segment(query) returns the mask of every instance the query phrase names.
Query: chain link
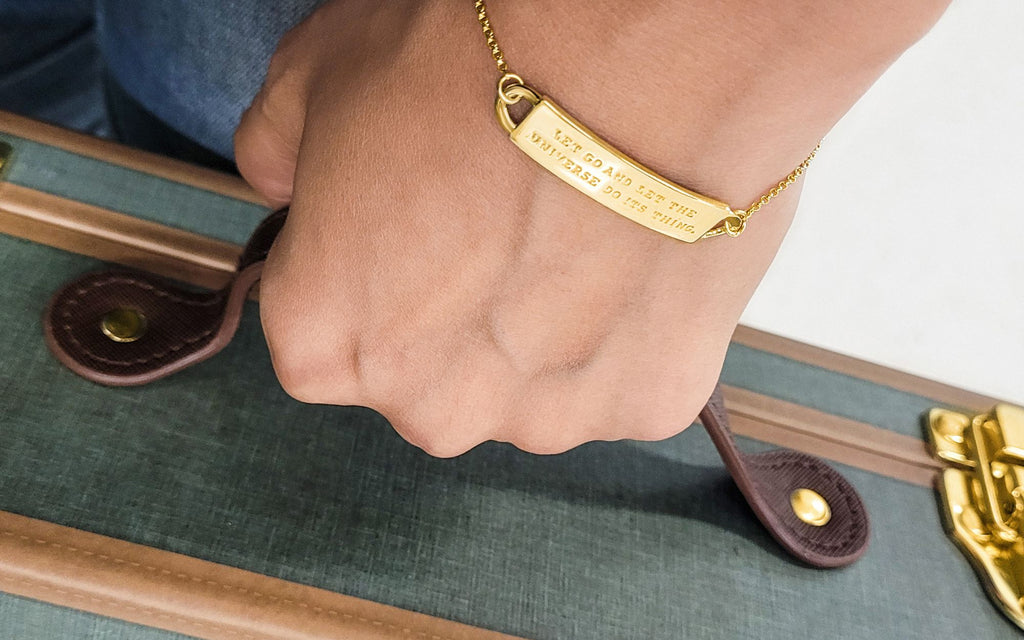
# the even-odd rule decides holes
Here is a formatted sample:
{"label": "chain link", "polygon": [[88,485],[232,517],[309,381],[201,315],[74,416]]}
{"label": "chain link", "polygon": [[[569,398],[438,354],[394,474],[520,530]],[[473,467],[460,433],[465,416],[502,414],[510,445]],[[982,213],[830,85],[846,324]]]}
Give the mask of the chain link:
{"label": "chain link", "polygon": [[[806,158],[787,176],[744,210],[733,210],[733,215],[725,220],[722,225],[707,232],[703,237],[712,237],[720,235],[738,236],[744,229],[749,218],[794,183],[804,174],[820,148],[820,141]],[[474,0],[474,7],[488,47],[499,71],[503,76],[499,84],[499,96],[503,96],[503,87],[510,86],[516,81],[522,86],[522,78],[509,72],[509,68],[490,22],[485,0]],[[513,83],[506,82],[509,78],[513,79]]]}
{"label": "chain link", "polygon": [[475,0],[474,5],[477,12],[477,17],[483,32],[488,47],[500,73],[507,74],[509,70],[508,64],[505,61],[503,52],[498,43],[494,32],[491,26],[484,0]]}
{"label": "chain link", "polygon": [[820,143],[818,143],[805,160],[793,170],[790,174],[748,207],[741,217],[744,221],[780,194],[784,190],[795,182],[804,174],[820,148]]}

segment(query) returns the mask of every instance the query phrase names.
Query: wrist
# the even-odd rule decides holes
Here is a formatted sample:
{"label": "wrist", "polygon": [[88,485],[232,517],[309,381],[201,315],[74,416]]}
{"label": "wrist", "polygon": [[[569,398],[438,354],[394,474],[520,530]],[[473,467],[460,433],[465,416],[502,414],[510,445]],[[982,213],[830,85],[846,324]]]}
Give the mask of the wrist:
{"label": "wrist", "polygon": [[[511,68],[541,93],[545,93],[613,145],[671,180],[742,209],[797,165],[880,74],[939,14],[910,8],[884,10],[908,14],[887,22],[864,1],[843,9],[779,11],[777,4],[760,6],[750,3],[687,3],[637,2],[624,14],[621,4],[522,0],[515,4],[497,2],[489,9]],[[921,0],[912,4],[941,6],[945,1]]]}

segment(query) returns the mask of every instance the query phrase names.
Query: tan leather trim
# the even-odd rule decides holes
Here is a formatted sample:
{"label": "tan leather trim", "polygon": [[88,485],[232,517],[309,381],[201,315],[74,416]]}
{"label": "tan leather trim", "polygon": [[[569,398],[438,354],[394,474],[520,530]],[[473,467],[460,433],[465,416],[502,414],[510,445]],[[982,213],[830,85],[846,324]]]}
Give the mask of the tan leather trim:
{"label": "tan leather trim", "polygon": [[733,430],[736,434],[807,453],[918,485],[931,487],[942,465],[932,458],[924,442],[916,438],[735,387],[723,385],[723,393]]}
{"label": "tan leather trim", "polygon": [[102,260],[133,267],[200,286],[218,289],[224,286],[233,274],[242,249],[236,245],[130,216],[7,183],[0,183],[0,232]]}
{"label": "tan leather trim", "polygon": [[731,338],[734,342],[841,373],[889,387],[936,400],[948,406],[962,408],[978,413],[985,413],[1000,401],[989,396],[969,391],[855,358],[748,327],[739,325]]}
{"label": "tan leather trim", "polygon": [[8,593],[210,640],[321,640],[343,638],[357,640],[513,640],[513,637],[344,595],[5,512],[0,512],[0,589]]}
{"label": "tan leather trim", "polygon": [[174,159],[128,147],[115,142],[72,131],[0,110],[0,130],[9,134],[117,165],[133,169],[241,200],[265,205],[264,200],[239,177],[196,166]]}

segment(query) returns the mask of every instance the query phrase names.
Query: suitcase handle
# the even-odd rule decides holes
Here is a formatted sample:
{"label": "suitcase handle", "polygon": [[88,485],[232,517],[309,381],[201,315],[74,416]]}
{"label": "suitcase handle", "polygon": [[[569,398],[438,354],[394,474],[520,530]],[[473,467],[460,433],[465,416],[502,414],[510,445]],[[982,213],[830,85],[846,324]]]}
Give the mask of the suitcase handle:
{"label": "suitcase handle", "polygon": [[[230,342],[238,328],[247,294],[260,279],[263,263],[288,214],[286,209],[273,213],[256,228],[241,256],[236,274],[227,287],[215,292],[190,290],[149,274],[119,269],[88,274],[66,285],[52,297],[44,316],[44,333],[48,347],[65,366],[86,379],[109,386],[135,386],[150,383],[214,356]],[[845,477],[816,457],[783,449],[753,455],[740,452],[732,436],[720,390],[718,386],[699,416],[729,471],[753,511],[775,539],[794,557],[815,567],[830,568],[848,565],[858,559],[868,547],[869,522],[864,503]]]}

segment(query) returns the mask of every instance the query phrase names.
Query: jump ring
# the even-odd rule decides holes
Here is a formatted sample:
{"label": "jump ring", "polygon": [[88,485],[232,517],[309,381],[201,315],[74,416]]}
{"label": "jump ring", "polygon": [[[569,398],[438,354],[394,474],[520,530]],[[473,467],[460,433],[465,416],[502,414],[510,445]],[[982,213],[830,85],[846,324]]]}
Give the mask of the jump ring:
{"label": "jump ring", "polygon": [[738,237],[745,229],[746,221],[742,218],[738,216],[732,216],[724,220],[724,227],[725,233],[731,237]]}
{"label": "jump ring", "polygon": [[498,80],[498,95],[500,100],[507,105],[511,105],[516,103],[522,98],[510,96],[507,92],[509,88],[507,85],[511,85],[511,87],[524,86],[524,81],[520,75],[513,73],[506,73]]}

